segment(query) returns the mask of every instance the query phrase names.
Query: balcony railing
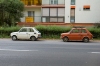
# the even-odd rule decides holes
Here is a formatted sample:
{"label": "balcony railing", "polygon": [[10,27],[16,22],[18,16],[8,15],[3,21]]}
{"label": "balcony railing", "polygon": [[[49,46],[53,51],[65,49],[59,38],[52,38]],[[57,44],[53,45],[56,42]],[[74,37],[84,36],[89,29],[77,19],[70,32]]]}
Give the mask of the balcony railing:
{"label": "balcony railing", "polygon": [[29,6],[32,5],[41,5],[42,4],[42,0],[21,0],[24,4]]}
{"label": "balcony railing", "polygon": [[28,6],[35,5],[64,5],[65,4],[65,0],[21,0],[24,4]]}
{"label": "balcony railing", "polygon": [[66,17],[52,17],[48,16],[48,17],[37,16],[31,17],[26,16],[22,18],[21,17],[21,22],[64,22],[64,18]]}
{"label": "balcony railing", "polygon": [[64,5],[65,4],[65,0],[42,0],[42,5]]}

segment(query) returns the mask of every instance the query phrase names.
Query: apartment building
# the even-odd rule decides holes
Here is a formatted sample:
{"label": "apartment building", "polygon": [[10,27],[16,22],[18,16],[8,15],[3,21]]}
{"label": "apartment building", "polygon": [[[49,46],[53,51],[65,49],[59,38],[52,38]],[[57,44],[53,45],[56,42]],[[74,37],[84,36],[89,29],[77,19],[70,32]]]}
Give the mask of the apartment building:
{"label": "apartment building", "polygon": [[68,23],[94,23],[100,21],[100,7],[99,9],[100,3],[99,5],[100,1],[100,0],[21,0],[25,5],[25,9],[23,13],[24,13],[24,17],[22,19],[21,17],[21,22],[36,22],[34,23],[41,22],[50,22],[48,23],[52,22],[59,23],[59,22]]}
{"label": "apartment building", "polygon": [[65,0],[65,23],[94,23],[100,21],[100,7],[99,9],[100,4],[100,0]]}
{"label": "apartment building", "polygon": [[24,13],[24,17],[22,19],[21,17],[21,22],[64,22],[65,18],[64,20],[65,14],[65,0],[21,0],[25,5],[25,9],[23,13]]}

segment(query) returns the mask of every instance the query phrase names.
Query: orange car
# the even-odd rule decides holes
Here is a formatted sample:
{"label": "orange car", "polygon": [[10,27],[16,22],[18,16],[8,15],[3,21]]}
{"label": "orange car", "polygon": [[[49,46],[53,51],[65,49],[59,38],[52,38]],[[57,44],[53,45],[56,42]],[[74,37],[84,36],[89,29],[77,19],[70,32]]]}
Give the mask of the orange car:
{"label": "orange car", "polygon": [[89,40],[93,39],[93,36],[86,28],[82,27],[73,27],[69,32],[65,33],[61,33],[61,37],[59,38],[63,39],[64,42],[71,41],[80,41],[89,42]]}

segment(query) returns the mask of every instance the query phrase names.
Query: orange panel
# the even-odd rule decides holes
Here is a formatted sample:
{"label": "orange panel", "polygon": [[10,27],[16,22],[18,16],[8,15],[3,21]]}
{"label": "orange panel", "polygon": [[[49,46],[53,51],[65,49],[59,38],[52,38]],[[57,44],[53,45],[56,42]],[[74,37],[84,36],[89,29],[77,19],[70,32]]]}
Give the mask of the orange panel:
{"label": "orange panel", "polygon": [[90,8],[90,5],[84,5],[83,8]]}
{"label": "orange panel", "polygon": [[75,10],[75,6],[70,6],[70,8],[74,8]]}

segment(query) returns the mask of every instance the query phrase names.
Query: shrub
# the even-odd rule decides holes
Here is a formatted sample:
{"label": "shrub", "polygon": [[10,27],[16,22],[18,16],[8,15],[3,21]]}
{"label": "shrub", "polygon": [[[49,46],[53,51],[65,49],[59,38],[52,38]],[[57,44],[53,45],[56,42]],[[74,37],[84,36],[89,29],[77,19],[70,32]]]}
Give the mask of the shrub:
{"label": "shrub", "polygon": [[19,27],[1,27],[0,30],[0,38],[3,37],[1,38],[10,37],[10,33],[13,32],[17,31],[21,28]]}
{"label": "shrub", "polygon": [[70,29],[70,27],[61,26],[57,26],[53,25],[54,26],[47,26],[39,25],[35,27],[42,33],[43,38],[60,38],[60,34],[64,32],[68,32]]}
{"label": "shrub", "polygon": [[[38,26],[34,26],[41,32],[42,36],[42,38],[54,39],[52,38],[56,39],[60,38],[60,34],[66,32],[70,31],[71,27],[65,26],[57,26],[55,25],[51,26],[37,25]],[[0,30],[0,38],[3,38],[10,37],[10,33],[13,32],[19,31],[18,30],[22,27],[1,27]],[[93,28],[88,28],[88,30],[92,33],[95,38],[100,38],[100,28],[95,28],[91,27]]]}

